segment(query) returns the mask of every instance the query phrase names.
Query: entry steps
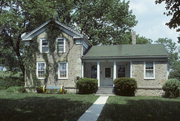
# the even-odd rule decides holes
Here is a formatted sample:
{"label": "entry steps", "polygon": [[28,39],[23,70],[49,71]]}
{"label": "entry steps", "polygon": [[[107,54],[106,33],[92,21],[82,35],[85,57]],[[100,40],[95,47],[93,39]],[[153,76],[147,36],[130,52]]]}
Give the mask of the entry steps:
{"label": "entry steps", "polygon": [[104,87],[99,87],[97,93],[96,91],[96,95],[103,95],[114,96],[113,89],[113,87],[111,86],[108,86]]}

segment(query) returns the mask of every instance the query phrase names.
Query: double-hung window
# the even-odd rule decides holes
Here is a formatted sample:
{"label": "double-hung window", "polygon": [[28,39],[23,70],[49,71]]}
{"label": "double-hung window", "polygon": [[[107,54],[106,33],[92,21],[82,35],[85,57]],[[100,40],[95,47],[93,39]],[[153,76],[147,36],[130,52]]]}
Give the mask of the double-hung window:
{"label": "double-hung window", "polygon": [[65,51],[65,39],[63,38],[58,38],[57,41],[57,52],[60,53],[64,53]]}
{"label": "double-hung window", "polygon": [[41,53],[48,53],[49,51],[49,45],[48,40],[44,39],[41,39],[41,47],[40,45],[41,48],[40,49]]}
{"label": "double-hung window", "polygon": [[58,78],[61,79],[67,79],[68,77],[68,63],[66,62],[60,62],[58,65]]}
{"label": "double-hung window", "polygon": [[44,79],[45,77],[46,70],[46,66],[45,62],[37,62],[36,69],[37,78],[40,79]]}
{"label": "double-hung window", "polygon": [[155,79],[155,66],[154,62],[150,61],[146,62],[144,64],[144,79]]}

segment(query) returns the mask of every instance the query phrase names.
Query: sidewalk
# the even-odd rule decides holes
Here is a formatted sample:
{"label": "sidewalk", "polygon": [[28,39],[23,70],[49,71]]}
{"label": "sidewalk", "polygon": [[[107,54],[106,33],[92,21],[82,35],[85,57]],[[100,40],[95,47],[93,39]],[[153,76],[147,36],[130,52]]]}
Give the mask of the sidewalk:
{"label": "sidewalk", "polygon": [[97,121],[98,118],[106,102],[108,98],[108,96],[100,96],[88,110],[80,117],[78,121]]}

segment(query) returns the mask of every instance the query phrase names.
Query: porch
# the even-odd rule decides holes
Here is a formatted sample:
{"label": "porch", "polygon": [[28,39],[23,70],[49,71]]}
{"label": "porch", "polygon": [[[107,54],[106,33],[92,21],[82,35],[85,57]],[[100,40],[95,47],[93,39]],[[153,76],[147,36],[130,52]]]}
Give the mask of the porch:
{"label": "porch", "polygon": [[131,77],[131,62],[126,61],[122,61],[104,60],[94,61],[90,60],[92,61],[84,61],[82,65],[82,77],[92,78],[96,78],[98,81],[98,87],[112,87],[113,85],[113,80],[120,77]]}

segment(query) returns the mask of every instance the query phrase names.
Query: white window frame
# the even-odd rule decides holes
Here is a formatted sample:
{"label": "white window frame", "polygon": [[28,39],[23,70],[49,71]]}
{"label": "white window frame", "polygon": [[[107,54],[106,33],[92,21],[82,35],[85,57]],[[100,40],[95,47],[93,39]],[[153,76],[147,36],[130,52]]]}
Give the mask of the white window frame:
{"label": "white window frame", "polygon": [[[68,62],[60,62],[58,64],[58,79],[68,79]],[[65,64],[64,63],[66,64],[66,77],[60,77],[60,68],[59,67],[61,63]]]}
{"label": "white window frame", "polygon": [[[57,53],[65,53],[66,51],[66,39],[64,38],[57,38],[56,42],[57,44],[56,48],[57,46]],[[64,44],[63,46],[64,48],[63,47],[63,52],[59,51],[58,48],[58,39],[62,39]]]}
{"label": "white window frame", "polygon": [[42,41],[44,40],[48,40],[46,39],[42,38],[44,39],[40,39],[40,46],[39,50],[40,48],[40,53],[49,53],[49,42],[48,45],[48,52],[42,52]]}
{"label": "white window frame", "polygon": [[38,70],[38,64],[40,63],[44,63],[45,65],[45,75],[46,73],[46,63],[44,62],[36,62],[36,75],[38,79],[45,79],[45,77],[39,77]]}
{"label": "white window frame", "polygon": [[[155,62],[153,61],[145,61],[144,64],[144,79],[155,79]],[[153,77],[146,77],[146,63],[149,62],[153,62]]]}

